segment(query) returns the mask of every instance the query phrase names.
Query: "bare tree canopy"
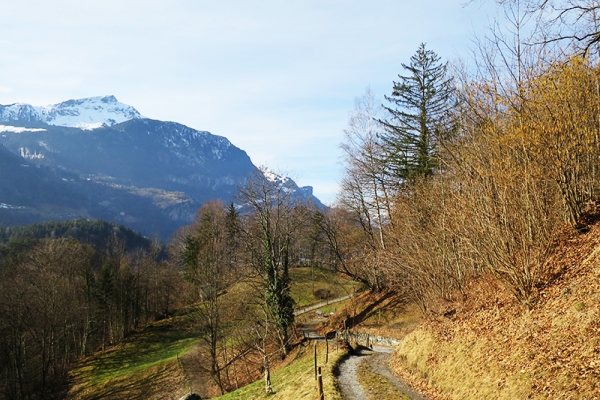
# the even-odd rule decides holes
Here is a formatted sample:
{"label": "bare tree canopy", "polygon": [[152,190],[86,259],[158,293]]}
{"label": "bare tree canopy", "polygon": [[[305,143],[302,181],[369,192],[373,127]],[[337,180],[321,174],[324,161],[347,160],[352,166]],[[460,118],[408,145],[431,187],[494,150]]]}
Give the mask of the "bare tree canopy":
{"label": "bare tree canopy", "polygon": [[518,7],[528,14],[535,17],[541,32],[535,44],[557,44],[568,52],[570,48],[585,56],[600,57],[600,1],[596,0],[494,0],[500,5],[512,7]]}

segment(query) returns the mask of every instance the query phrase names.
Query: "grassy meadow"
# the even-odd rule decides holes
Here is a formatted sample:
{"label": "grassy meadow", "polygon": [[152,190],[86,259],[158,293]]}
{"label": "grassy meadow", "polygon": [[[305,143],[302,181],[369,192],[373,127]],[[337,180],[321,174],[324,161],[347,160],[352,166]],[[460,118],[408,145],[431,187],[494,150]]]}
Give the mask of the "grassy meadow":
{"label": "grassy meadow", "polygon": [[[67,398],[88,400],[95,399],[152,398],[175,398],[189,392],[189,371],[185,371],[180,360],[183,355],[201,342],[197,329],[187,314],[189,309],[181,309],[180,315],[156,322],[133,334],[123,342],[83,360],[78,367],[71,371],[71,386]],[[320,289],[328,291],[332,298],[342,297],[361,288],[360,284],[349,280],[330,271],[307,267],[290,269],[292,284],[292,296],[297,303],[297,307],[309,306],[324,301],[313,296],[313,286],[315,291]],[[306,396],[315,394],[307,388],[283,389],[282,381],[291,387],[307,383],[307,379],[299,379],[307,365],[312,365],[312,358],[302,353],[296,360],[281,371],[273,372],[273,384],[280,397],[289,390],[297,391],[298,396],[306,391]],[[229,301],[244,301],[252,296],[252,285],[247,282],[241,282],[225,293]],[[329,391],[333,393],[333,378],[323,375]],[[329,306],[327,312],[341,306],[341,304]],[[261,387],[262,380],[252,386]],[[335,363],[336,355],[329,359]],[[308,383],[314,386],[314,379]],[[282,398],[304,398],[303,397],[285,397]]]}

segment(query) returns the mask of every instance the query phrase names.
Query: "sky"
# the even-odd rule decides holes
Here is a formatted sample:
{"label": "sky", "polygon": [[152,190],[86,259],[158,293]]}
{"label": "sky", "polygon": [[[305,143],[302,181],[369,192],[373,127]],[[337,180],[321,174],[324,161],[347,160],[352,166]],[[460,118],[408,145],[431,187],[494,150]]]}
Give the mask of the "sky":
{"label": "sky", "polygon": [[0,0],[0,104],[25,103],[42,106],[77,98],[113,95],[121,102],[131,105],[148,118],[177,122],[227,138],[236,146],[247,152],[255,165],[264,165],[277,172],[291,177],[301,186],[313,186],[315,195],[328,205],[334,204],[342,172],[340,144],[356,97],[363,95],[367,87],[384,103],[384,95],[391,93],[393,82],[422,42],[445,61],[468,60],[475,36],[483,35],[498,11],[495,2],[479,0],[465,6],[466,0],[321,0],[317,1],[247,0],[85,0]]}

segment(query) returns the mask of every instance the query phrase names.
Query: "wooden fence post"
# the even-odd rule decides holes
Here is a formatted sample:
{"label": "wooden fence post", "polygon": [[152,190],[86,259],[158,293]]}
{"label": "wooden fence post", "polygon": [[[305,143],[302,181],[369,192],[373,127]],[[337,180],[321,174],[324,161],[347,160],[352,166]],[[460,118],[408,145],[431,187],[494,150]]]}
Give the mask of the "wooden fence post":
{"label": "wooden fence post", "polygon": [[315,340],[314,345],[314,373],[315,379],[316,381],[318,376],[317,371],[317,343]]}
{"label": "wooden fence post", "polygon": [[318,367],[318,377],[317,381],[318,397],[319,400],[324,400],[323,384],[321,371],[321,367]]}

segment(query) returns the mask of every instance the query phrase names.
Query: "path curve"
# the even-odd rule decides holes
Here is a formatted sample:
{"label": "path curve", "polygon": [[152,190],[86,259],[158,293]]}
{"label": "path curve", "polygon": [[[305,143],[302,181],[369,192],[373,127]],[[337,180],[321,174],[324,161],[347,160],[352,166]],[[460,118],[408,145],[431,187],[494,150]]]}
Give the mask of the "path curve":
{"label": "path curve", "polygon": [[355,294],[350,294],[345,296],[329,300],[300,309],[294,311],[294,315],[297,316],[304,314],[308,312],[316,310],[323,307],[343,301],[351,298],[355,296]]}
{"label": "path curve", "polygon": [[361,349],[343,360],[337,367],[337,379],[343,398],[349,400],[362,400],[366,399],[366,395],[362,387],[359,383],[357,373],[360,362],[364,360],[365,357],[370,356],[372,352],[366,349],[361,348]]}
{"label": "path curve", "polygon": [[326,339],[318,333],[315,327],[324,320],[322,319],[317,319],[299,326],[302,334],[305,339],[322,341]]}
{"label": "path curve", "polygon": [[374,346],[372,351],[366,348],[361,347],[359,351],[349,356],[340,363],[337,369],[337,380],[344,399],[351,400],[363,400],[367,398],[365,392],[359,383],[357,374],[360,362],[367,362],[371,370],[381,375],[412,400],[427,400],[427,398],[414,390],[397,376],[391,372],[388,365],[390,357],[395,349],[378,346]]}
{"label": "path curve", "polygon": [[[395,348],[382,346],[374,345],[371,350],[365,347],[359,347],[357,351],[344,357],[335,369],[335,373],[343,398],[347,400],[363,400],[367,398],[365,392],[359,382],[357,375],[360,362],[367,362],[371,370],[383,376],[401,392],[412,400],[429,400],[414,390],[389,369],[389,359]],[[300,325],[300,331],[305,339],[321,341],[326,339],[317,333],[316,326],[324,320],[321,318]]]}

